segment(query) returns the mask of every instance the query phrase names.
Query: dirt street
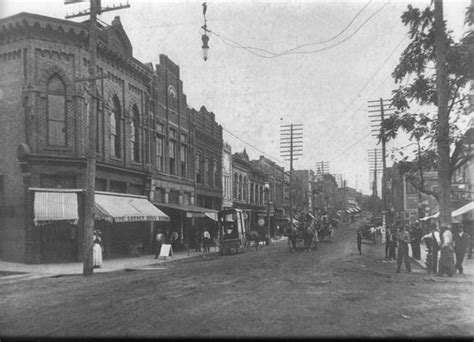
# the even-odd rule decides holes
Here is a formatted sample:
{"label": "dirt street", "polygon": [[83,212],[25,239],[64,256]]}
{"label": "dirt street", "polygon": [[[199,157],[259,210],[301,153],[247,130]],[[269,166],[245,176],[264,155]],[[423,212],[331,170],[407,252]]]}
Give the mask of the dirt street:
{"label": "dirt street", "polygon": [[233,336],[237,337],[366,336],[378,337],[409,336],[474,336],[474,274],[457,275],[451,278],[433,277],[413,263],[413,273],[407,275],[403,265],[401,274],[394,273],[396,264],[383,262],[383,248],[363,243],[363,256],[357,253],[355,228],[341,227],[336,230],[333,241],[320,244],[317,251],[290,253],[284,240],[244,254],[191,259],[172,263],[149,270],[115,272],[87,277],[75,276],[39,279],[0,286],[0,336],[86,337],[91,336],[135,337],[182,336]]}

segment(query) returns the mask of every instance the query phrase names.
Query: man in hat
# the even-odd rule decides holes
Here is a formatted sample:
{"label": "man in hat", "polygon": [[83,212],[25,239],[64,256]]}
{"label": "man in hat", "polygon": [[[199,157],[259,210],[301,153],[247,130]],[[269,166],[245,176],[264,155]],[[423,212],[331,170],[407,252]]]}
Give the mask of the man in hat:
{"label": "man in hat", "polygon": [[399,228],[399,232],[397,236],[398,243],[397,260],[397,268],[396,273],[400,272],[401,265],[404,260],[406,270],[407,272],[411,272],[411,268],[410,261],[408,254],[408,244],[410,241],[410,235],[406,228],[407,227],[403,225]]}
{"label": "man in hat", "polygon": [[454,237],[454,250],[456,257],[456,263],[455,267],[461,275],[463,273],[463,269],[462,264],[465,256],[469,241],[470,238],[468,234],[464,233],[463,226],[459,227],[458,232]]}

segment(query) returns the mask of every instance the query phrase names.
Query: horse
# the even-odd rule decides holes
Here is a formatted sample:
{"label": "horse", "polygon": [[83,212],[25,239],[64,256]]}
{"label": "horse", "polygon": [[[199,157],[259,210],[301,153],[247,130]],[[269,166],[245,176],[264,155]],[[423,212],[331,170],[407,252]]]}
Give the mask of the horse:
{"label": "horse", "polygon": [[260,242],[261,240],[262,242],[262,238],[257,230],[250,230],[245,233],[246,241],[245,240],[245,245],[247,249],[249,248],[252,241],[254,242],[256,250],[258,250],[258,246]]}

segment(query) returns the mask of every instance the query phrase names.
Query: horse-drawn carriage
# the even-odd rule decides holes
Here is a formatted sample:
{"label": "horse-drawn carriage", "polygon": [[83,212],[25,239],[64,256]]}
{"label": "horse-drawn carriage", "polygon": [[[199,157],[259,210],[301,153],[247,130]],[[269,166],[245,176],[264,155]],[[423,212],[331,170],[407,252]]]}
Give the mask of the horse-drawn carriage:
{"label": "horse-drawn carriage", "polygon": [[290,250],[294,252],[297,248],[302,246],[305,250],[309,251],[317,248],[318,238],[315,227],[314,220],[308,215],[303,214],[299,216],[299,220],[293,220],[293,222],[289,222],[286,230],[285,234],[288,238],[288,246]]}

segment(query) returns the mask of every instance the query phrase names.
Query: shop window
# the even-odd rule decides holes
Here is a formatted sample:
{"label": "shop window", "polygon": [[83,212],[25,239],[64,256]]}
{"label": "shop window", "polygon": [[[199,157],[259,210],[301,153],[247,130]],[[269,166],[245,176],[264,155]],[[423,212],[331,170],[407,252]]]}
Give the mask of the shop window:
{"label": "shop window", "polygon": [[100,191],[107,191],[106,186],[106,179],[98,178],[96,178],[95,185],[95,190]]}
{"label": "shop window", "polygon": [[139,184],[135,184],[131,183],[128,187],[128,192],[129,194],[138,195],[144,195],[144,190],[143,186]]}
{"label": "shop window", "polygon": [[111,181],[110,184],[110,192],[121,193],[127,193],[127,186],[125,182],[115,181]]}
{"label": "shop window", "polygon": [[47,89],[48,127],[48,145],[55,146],[66,146],[66,94],[64,82],[56,75],[51,77],[48,83]]}
{"label": "shop window", "polygon": [[74,189],[77,187],[76,180],[76,176],[66,175],[59,175],[55,174],[51,175],[42,174],[41,176],[40,174],[40,183],[42,188],[57,188],[70,189]]}
{"label": "shop window", "polygon": [[170,190],[169,195],[169,203],[176,204],[180,204],[179,201],[179,191],[175,190]]}
{"label": "shop window", "polygon": [[160,188],[156,188],[154,192],[154,197],[153,197],[155,202],[163,203],[164,201],[164,189]]}

